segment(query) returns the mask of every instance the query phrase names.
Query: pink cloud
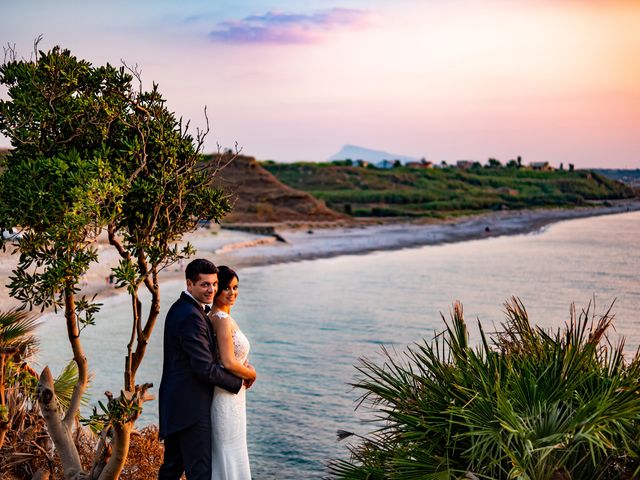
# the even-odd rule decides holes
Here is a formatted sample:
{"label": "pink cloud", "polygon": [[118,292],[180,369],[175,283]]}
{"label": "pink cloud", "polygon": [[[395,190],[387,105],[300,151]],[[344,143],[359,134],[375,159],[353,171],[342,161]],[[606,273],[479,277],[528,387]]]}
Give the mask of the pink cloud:
{"label": "pink cloud", "polygon": [[320,41],[328,32],[340,29],[348,29],[359,28],[367,24],[369,13],[365,11],[339,8],[307,14],[268,12],[262,15],[253,15],[237,21],[227,21],[219,23],[216,29],[209,33],[209,38],[215,41],[227,43],[260,43],[283,44],[310,43]]}

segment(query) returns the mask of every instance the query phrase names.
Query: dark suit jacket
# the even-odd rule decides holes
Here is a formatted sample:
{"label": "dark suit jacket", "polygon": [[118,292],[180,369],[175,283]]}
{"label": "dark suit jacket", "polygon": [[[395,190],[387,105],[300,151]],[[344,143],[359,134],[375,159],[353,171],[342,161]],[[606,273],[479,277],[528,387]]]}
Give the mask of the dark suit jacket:
{"label": "dark suit jacket", "polygon": [[228,372],[215,361],[217,348],[212,325],[197,301],[183,292],[180,297],[172,306],[167,314],[164,329],[163,369],[159,392],[160,439],[200,422],[209,422],[214,386],[219,386],[233,393],[237,393],[242,385],[242,380]]}

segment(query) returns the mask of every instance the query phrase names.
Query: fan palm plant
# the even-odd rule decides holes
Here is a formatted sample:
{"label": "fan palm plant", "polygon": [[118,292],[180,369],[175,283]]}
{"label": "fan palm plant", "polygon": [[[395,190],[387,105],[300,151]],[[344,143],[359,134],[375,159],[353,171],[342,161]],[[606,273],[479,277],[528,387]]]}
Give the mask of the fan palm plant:
{"label": "fan palm plant", "polygon": [[[50,440],[44,423],[40,415],[36,397],[36,391],[38,376],[29,363],[37,352],[39,342],[35,334],[38,323],[38,317],[19,310],[11,310],[6,312],[0,312],[0,449],[2,453],[0,460],[0,470],[4,473],[13,472],[20,478],[30,478],[36,470],[45,464],[50,470],[54,464]],[[59,404],[68,407],[78,375],[76,364],[72,360],[55,379],[55,391]]]}
{"label": "fan palm plant", "polygon": [[37,325],[36,317],[23,311],[11,310],[7,312],[0,312],[0,449],[2,446],[9,427],[10,414],[7,399],[7,389],[16,387],[17,382],[23,379],[20,374],[22,364],[35,352],[38,342],[33,333]]}
{"label": "fan palm plant", "polygon": [[353,386],[363,392],[358,405],[370,408],[378,428],[350,448],[351,460],[335,460],[328,466],[332,477],[345,479],[510,479],[533,480],[584,479],[633,479],[640,471],[637,443],[640,437],[640,360],[638,355],[626,363],[623,356],[623,343],[611,344],[607,336],[612,317],[609,311],[597,318],[589,307],[577,315],[574,307],[567,325],[554,331],[547,331],[531,325],[525,308],[517,298],[506,303],[506,319],[498,332],[489,337],[480,326],[480,344],[471,347],[461,305],[457,302],[445,330],[431,341],[414,345],[400,356],[385,351],[382,365],[363,359],[357,368],[362,378]]}

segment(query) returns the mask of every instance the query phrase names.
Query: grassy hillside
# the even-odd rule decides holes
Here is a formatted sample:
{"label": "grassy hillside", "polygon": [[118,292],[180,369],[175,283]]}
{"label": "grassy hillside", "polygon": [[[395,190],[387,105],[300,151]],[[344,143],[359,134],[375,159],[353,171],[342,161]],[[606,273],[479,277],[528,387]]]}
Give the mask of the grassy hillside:
{"label": "grassy hillside", "polygon": [[333,163],[299,163],[287,164],[264,162],[263,166],[284,183],[296,189],[303,190],[326,202],[328,207],[356,216],[395,216],[418,217],[424,216],[443,217],[504,208],[517,209],[540,207],[572,207],[590,204],[594,202],[635,197],[637,192],[630,187],[591,171],[541,171],[522,168],[499,168],[476,167],[467,170],[458,168],[427,169],[406,167],[387,169],[377,169],[340,165]]}

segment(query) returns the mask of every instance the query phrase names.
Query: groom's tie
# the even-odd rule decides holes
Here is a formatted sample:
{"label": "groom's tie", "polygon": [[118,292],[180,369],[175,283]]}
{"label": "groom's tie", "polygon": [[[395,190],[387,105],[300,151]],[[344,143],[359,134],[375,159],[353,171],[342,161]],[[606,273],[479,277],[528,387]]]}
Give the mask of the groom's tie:
{"label": "groom's tie", "polygon": [[212,308],[208,305],[206,305],[205,304],[204,309],[205,314],[209,313],[211,309]]}

